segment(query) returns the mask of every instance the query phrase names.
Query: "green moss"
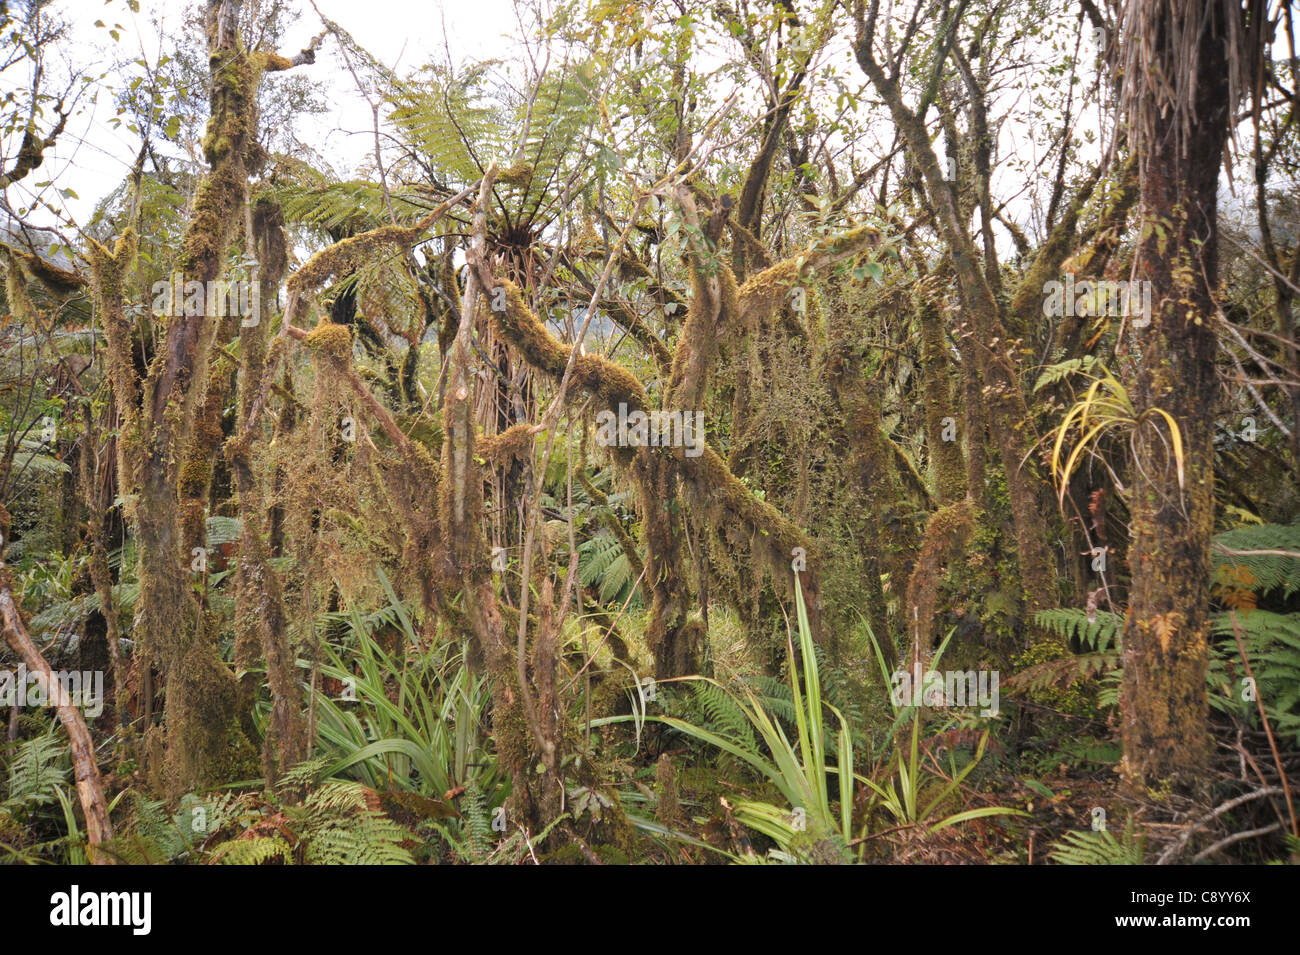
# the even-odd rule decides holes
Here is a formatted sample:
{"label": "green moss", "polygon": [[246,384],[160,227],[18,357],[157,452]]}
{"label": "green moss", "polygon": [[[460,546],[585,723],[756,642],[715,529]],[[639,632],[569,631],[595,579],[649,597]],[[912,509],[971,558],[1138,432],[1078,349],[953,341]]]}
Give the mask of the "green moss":
{"label": "green moss", "polygon": [[304,343],[313,353],[337,364],[346,365],[351,363],[353,348],[352,334],[347,326],[325,320],[320,322],[306,337]]}
{"label": "green moss", "polygon": [[263,70],[269,72],[283,71],[293,68],[293,60],[273,52],[266,51],[261,53],[262,66]]}
{"label": "green moss", "polygon": [[531,455],[534,442],[533,427],[532,422],[521,422],[496,435],[480,436],[476,443],[476,451],[484,461],[493,465],[504,465],[515,459],[522,460]]}
{"label": "green moss", "polygon": [[259,751],[243,732],[238,711],[238,687],[233,673],[220,658],[216,646],[207,638],[190,639],[178,656],[170,655],[170,665],[165,668],[167,687],[165,716],[167,723],[167,758],[169,789],[174,794],[192,787],[205,787],[261,775],[262,767]]}
{"label": "green moss", "polygon": [[[1073,684],[1066,687],[1047,686],[1035,689],[1030,698],[1036,702],[1062,712],[1079,715],[1090,714],[1093,708],[1089,695],[1080,685]],[[1042,641],[1032,644],[1023,652],[1013,657],[1012,666],[1015,672],[1069,655],[1069,651],[1055,642]]]}
{"label": "green moss", "polygon": [[385,226],[343,239],[313,255],[287,282],[290,293],[299,293],[320,287],[334,277],[348,274],[367,262],[375,260],[395,248],[400,248],[411,245],[424,231],[422,222],[411,227]]}
{"label": "green moss", "polygon": [[[491,320],[497,333],[516,347],[530,364],[557,380],[563,377],[572,350],[553,337],[526,303],[518,286],[512,282],[502,281],[506,303],[504,311],[491,311]],[[634,374],[621,366],[594,354],[580,354],[575,364],[572,380],[576,385],[597,395],[612,408],[623,402],[632,411],[646,408],[645,396],[640,383]]]}

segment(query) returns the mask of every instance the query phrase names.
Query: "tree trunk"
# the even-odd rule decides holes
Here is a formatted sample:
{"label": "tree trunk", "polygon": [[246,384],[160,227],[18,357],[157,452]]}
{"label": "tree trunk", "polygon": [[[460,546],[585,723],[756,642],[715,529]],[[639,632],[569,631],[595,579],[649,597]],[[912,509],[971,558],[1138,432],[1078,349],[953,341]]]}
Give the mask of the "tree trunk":
{"label": "tree trunk", "polygon": [[[1206,687],[1211,533],[1213,529],[1213,417],[1216,393],[1212,289],[1216,279],[1216,192],[1230,113],[1223,8],[1211,0],[1175,11],[1160,4],[1158,14],[1139,18],[1150,35],[1133,37],[1130,42],[1153,45],[1154,56],[1178,73],[1175,89],[1190,87],[1193,120],[1163,102],[1154,87],[1143,88],[1131,118],[1138,141],[1142,235],[1134,268],[1137,281],[1150,283],[1152,307],[1149,326],[1141,314],[1128,316],[1126,380],[1137,418],[1129,558],[1133,578],[1124,648],[1122,771],[1130,784],[1155,792],[1196,789],[1209,755]],[[1189,75],[1175,42],[1180,26],[1197,36],[1199,73]],[[1179,428],[1185,459],[1182,476],[1172,450],[1170,427],[1156,409],[1171,415]]]}

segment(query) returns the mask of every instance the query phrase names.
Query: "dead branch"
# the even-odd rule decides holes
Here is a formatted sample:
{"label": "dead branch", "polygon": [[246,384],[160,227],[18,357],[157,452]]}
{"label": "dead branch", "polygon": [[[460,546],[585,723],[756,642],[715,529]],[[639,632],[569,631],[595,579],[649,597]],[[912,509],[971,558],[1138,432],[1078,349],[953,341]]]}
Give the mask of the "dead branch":
{"label": "dead branch", "polygon": [[96,760],[94,743],[82,714],[53,675],[49,666],[28,632],[11,592],[11,583],[8,572],[0,560],[0,611],[6,640],[12,650],[20,657],[54,704],[68,736],[75,773],[77,791],[85,819],[91,863],[106,865],[115,864],[111,856],[95,849],[112,839],[113,834],[103,783]]}

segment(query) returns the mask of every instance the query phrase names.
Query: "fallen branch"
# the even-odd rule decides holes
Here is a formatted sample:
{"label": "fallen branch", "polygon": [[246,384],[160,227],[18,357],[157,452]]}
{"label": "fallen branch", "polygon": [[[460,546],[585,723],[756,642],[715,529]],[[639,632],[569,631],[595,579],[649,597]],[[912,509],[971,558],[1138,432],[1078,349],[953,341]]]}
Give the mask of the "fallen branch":
{"label": "fallen branch", "polygon": [[111,855],[93,850],[112,838],[112,829],[101,776],[95,758],[93,741],[83,716],[62,686],[53,676],[49,666],[28,632],[13,598],[8,573],[0,561],[0,614],[7,643],[22,660],[55,706],[69,738],[78,794],[84,814],[88,839],[91,848],[90,861],[94,864],[114,865]]}
{"label": "fallen branch", "polygon": [[1235,833],[1213,844],[1193,857],[1192,863],[1201,861],[1223,848],[1240,841],[1251,838],[1268,834],[1278,830],[1283,826],[1279,821],[1268,826]]}
{"label": "fallen branch", "polygon": [[1214,809],[1184,831],[1175,842],[1165,849],[1157,859],[1155,865],[1166,865],[1180,854],[1194,834],[1216,818],[1242,804],[1261,798],[1282,793],[1281,787],[1267,786],[1230,799]]}

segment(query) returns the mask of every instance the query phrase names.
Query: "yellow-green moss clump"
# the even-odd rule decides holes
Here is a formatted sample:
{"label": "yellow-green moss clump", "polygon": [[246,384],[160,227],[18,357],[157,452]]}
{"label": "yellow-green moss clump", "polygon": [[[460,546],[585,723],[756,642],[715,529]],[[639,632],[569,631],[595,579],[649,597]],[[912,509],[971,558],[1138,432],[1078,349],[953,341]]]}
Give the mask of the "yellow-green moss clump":
{"label": "yellow-green moss clump", "polygon": [[753,330],[762,320],[767,318],[788,299],[789,293],[804,281],[804,265],[795,259],[787,259],[759,272],[746,281],[740,288],[738,293],[739,305],[747,326]]}
{"label": "yellow-green moss clump", "polygon": [[479,435],[476,441],[476,452],[485,463],[493,465],[503,465],[514,459],[526,459],[533,447],[534,425],[530,422],[521,422],[496,435]]}
{"label": "yellow-green moss clump", "polygon": [[790,291],[801,284],[805,277],[814,271],[856,254],[865,247],[879,244],[880,232],[872,226],[862,225],[814,243],[797,256],[781,261],[751,277],[739,288],[739,306],[747,324],[752,324],[765,310],[769,313],[781,304]]}
{"label": "yellow-green moss clump", "polygon": [[288,70],[294,66],[294,62],[289,58],[273,52],[265,51],[261,53],[262,61],[262,67],[265,72],[276,72]]}
{"label": "yellow-green moss clump", "polygon": [[353,342],[350,330],[347,326],[328,321],[322,321],[304,338],[304,343],[315,355],[342,365],[348,365],[352,359]]}
{"label": "yellow-green moss clump", "polygon": [[316,253],[288,280],[289,293],[299,293],[322,286],[333,277],[346,275],[366,263],[393,249],[411,245],[427,229],[427,218],[411,227],[383,226],[342,240]]}

